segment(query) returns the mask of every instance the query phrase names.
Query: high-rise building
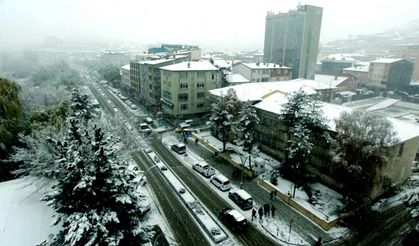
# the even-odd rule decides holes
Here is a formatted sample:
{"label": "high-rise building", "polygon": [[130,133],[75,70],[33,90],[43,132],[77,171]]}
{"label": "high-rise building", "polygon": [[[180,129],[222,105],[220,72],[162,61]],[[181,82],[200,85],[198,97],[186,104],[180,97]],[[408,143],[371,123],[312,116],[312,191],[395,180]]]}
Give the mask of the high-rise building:
{"label": "high-rise building", "polygon": [[292,69],[293,78],[301,78],[312,79],[314,78],[319,42],[323,8],[310,5],[299,5],[296,10],[291,10],[286,13],[273,14],[272,12],[268,12],[266,19],[264,49],[264,61],[291,67]]}

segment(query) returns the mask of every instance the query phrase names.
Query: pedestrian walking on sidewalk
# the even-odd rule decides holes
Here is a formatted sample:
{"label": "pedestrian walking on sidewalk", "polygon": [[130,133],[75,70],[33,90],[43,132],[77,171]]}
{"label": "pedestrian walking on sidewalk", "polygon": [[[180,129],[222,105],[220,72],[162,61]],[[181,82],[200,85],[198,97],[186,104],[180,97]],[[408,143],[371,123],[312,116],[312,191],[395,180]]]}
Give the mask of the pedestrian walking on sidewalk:
{"label": "pedestrian walking on sidewalk", "polygon": [[272,190],[270,193],[270,200],[273,200],[274,195],[274,191]]}
{"label": "pedestrian walking on sidewalk", "polygon": [[266,218],[269,214],[270,210],[270,205],[269,204],[265,204],[263,207],[264,215]]}
{"label": "pedestrian walking on sidewalk", "polygon": [[264,213],[262,206],[261,206],[258,211],[260,221],[261,219],[262,221],[263,215],[263,211]]}
{"label": "pedestrian walking on sidewalk", "polygon": [[316,242],[315,242],[314,246],[322,246],[322,239],[320,236]]}
{"label": "pedestrian walking on sidewalk", "polygon": [[272,203],[271,205],[271,214],[272,218],[275,216],[276,208]]}
{"label": "pedestrian walking on sidewalk", "polygon": [[197,138],[195,138],[195,144],[197,145],[199,141],[199,139]]}
{"label": "pedestrian walking on sidewalk", "polygon": [[251,221],[253,221],[254,217],[256,219],[257,218],[256,215],[256,210],[254,207],[252,210],[252,216]]}

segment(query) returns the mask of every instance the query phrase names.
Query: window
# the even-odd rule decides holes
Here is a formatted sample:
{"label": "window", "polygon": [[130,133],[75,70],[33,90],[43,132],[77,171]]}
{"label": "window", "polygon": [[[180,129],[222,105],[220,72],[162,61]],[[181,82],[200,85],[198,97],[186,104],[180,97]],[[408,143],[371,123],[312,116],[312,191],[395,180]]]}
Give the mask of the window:
{"label": "window", "polygon": [[188,73],[186,72],[181,72],[180,75],[181,78],[187,78],[188,77]]}
{"label": "window", "polygon": [[205,107],[205,104],[203,103],[198,103],[197,106],[198,109],[201,109]]}
{"label": "window", "polygon": [[181,104],[180,107],[181,110],[187,110],[188,108],[188,104]]}
{"label": "window", "polygon": [[198,92],[197,94],[197,98],[200,99],[204,98],[205,96],[205,92]]}
{"label": "window", "polygon": [[188,94],[179,94],[178,96],[178,100],[181,101],[188,101]]}
{"label": "window", "polygon": [[399,148],[398,155],[399,157],[402,156],[404,148],[404,143],[401,143]]}
{"label": "window", "polygon": [[183,89],[187,89],[188,87],[188,83],[180,83],[180,88]]}
{"label": "window", "polygon": [[204,77],[204,72],[200,71],[201,72],[197,72],[197,77],[200,78]]}
{"label": "window", "polygon": [[204,88],[205,86],[206,85],[202,82],[198,82],[197,84],[197,88]]}

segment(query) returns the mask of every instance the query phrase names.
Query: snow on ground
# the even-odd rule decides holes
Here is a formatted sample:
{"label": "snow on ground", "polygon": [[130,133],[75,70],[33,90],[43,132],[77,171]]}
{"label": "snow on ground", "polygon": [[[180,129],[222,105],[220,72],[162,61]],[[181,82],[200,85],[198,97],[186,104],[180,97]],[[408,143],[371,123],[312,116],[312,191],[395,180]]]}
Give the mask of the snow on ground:
{"label": "snow on ground", "polygon": [[[296,233],[292,230],[290,235],[290,233],[284,233],[289,231],[289,225],[286,225],[282,222],[277,219],[270,219],[265,221],[265,218],[261,221],[257,220],[251,221],[252,215],[252,210],[244,211],[233,202],[228,196],[228,191],[222,191],[215,187],[210,181],[211,180],[202,176],[197,173],[200,178],[210,187],[221,197],[227,202],[229,203],[230,207],[235,209],[241,213],[245,217],[249,223],[251,223],[261,230],[264,233],[270,236],[272,235],[276,235],[277,230],[288,236],[284,237],[278,236],[284,240],[289,240],[290,243],[307,244],[308,246],[308,243]],[[187,155],[174,155],[188,167],[193,170],[192,167],[193,163],[202,162],[206,163],[207,162],[198,155],[191,151],[187,147]],[[171,145],[179,142],[178,138],[172,133],[165,133],[162,138],[162,142],[170,149]],[[253,205],[256,210],[263,205],[256,202],[255,201]],[[231,183],[232,189],[240,189],[240,187]],[[222,174],[215,169],[215,175]],[[216,141],[214,140],[209,140],[212,139],[208,137],[209,141]],[[262,155],[262,156],[266,158],[266,155]],[[212,166],[212,163],[207,163]]]}
{"label": "snow on ground", "polygon": [[43,187],[32,178],[26,177],[0,183],[0,245],[17,246],[31,246],[36,245],[47,239],[49,234],[59,232],[59,227],[50,225],[53,219],[54,211],[44,203],[40,201],[41,197],[47,192],[47,188]]}
{"label": "snow on ground", "polygon": [[[308,202],[309,196],[301,189],[295,189],[295,199],[298,203],[317,216],[327,221],[335,219],[338,213],[343,207],[343,203],[339,200],[342,199],[342,195],[331,189],[319,183],[314,183],[309,185],[312,188],[315,199],[313,205]],[[278,167],[280,164],[278,161],[262,152],[257,152],[257,158],[252,157],[252,163],[257,173],[262,173],[265,169],[270,170],[274,167]],[[292,182],[278,176],[278,184],[276,187],[284,194],[292,194],[294,185]],[[212,136],[210,132],[200,132],[196,134],[200,137],[206,140],[203,141],[222,149],[222,142]],[[241,147],[228,143],[226,149],[232,149],[236,150],[235,153],[229,154],[232,160],[242,165],[242,160],[240,155],[236,153],[242,153]],[[248,168],[248,158],[246,161],[246,165]]]}

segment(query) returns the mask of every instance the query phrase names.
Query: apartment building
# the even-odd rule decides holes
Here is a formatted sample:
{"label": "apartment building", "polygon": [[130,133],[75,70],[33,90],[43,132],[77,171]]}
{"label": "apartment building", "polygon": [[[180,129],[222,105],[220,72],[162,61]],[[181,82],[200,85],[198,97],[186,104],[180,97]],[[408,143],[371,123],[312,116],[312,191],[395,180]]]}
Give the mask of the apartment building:
{"label": "apartment building", "polygon": [[208,97],[208,91],[217,88],[221,86],[221,73],[217,67],[207,61],[193,61],[189,62],[183,62],[176,64],[161,67],[161,98],[162,108],[165,115],[170,118],[180,118],[189,115],[201,115],[209,112],[211,107]]}
{"label": "apartment building", "polygon": [[273,63],[262,63],[256,62],[258,63],[239,63],[233,66],[233,73],[242,75],[252,82],[261,82],[278,81],[282,81],[291,80],[292,74],[291,68]]}
{"label": "apartment building", "polygon": [[409,86],[412,77],[413,67],[413,63],[407,60],[400,58],[381,58],[376,60],[375,60],[370,63],[368,85],[384,88],[388,90],[402,90]]}
{"label": "apartment building", "polygon": [[130,74],[131,86],[135,92],[135,97],[138,101],[142,103],[151,110],[158,110],[160,102],[161,92],[161,86],[160,67],[178,63],[184,61],[189,58],[185,56],[171,56],[171,58],[159,59],[155,60],[137,61],[130,63]]}

